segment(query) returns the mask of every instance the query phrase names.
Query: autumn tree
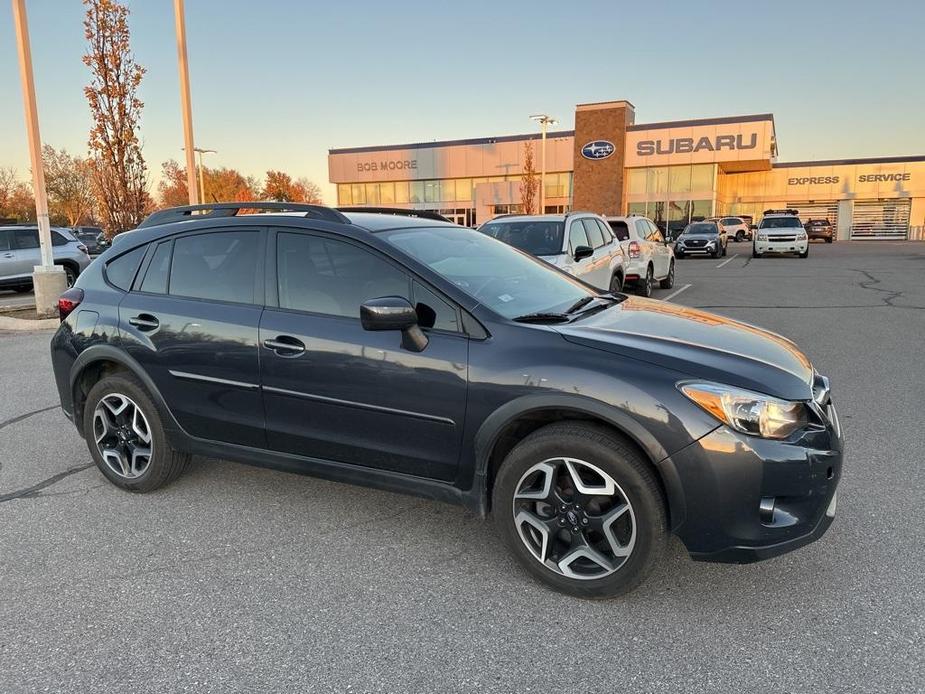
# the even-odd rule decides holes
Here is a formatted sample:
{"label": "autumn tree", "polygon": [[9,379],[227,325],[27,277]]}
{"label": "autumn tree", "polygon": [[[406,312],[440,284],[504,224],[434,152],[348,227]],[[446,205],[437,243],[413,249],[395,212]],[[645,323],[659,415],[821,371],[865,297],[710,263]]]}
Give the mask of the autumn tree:
{"label": "autumn tree", "polygon": [[93,219],[94,198],[93,193],[93,180],[89,164],[86,160],[69,155],[64,149],[59,151],[46,144],[42,150],[44,173],[50,214],[52,222],[74,226]]}
{"label": "autumn tree", "polygon": [[524,142],[524,157],[523,172],[520,187],[521,202],[524,214],[534,214],[536,211],[536,199],[540,183],[537,176],[534,163],[533,146],[531,141]]}
{"label": "autumn tree", "polygon": [[136,63],[130,48],[130,37],[127,19],[129,10],[114,0],[83,0],[87,9],[84,22],[85,36],[89,45],[83,61],[91,71],[91,82],[84,90],[89,103],[93,124],[89,136],[90,168],[102,224],[110,237],[120,232],[137,226],[143,219],[150,201],[147,191],[147,172],[138,135],[139,125],[143,104],[136,94],[146,69]]}
{"label": "autumn tree", "polygon": [[322,204],[322,197],[320,187],[305,177],[293,180],[290,175],[281,171],[271,170],[267,172],[262,195],[263,199],[275,201],[308,203],[313,204]]}
{"label": "autumn tree", "polygon": [[0,172],[0,218],[16,221],[35,222],[35,201],[30,185],[20,180],[14,168],[2,168]]}
{"label": "autumn tree", "polygon": [[[203,167],[203,178],[205,197],[202,203],[211,202],[244,201],[259,200],[262,186],[256,178],[247,176],[232,168],[215,168]],[[173,159],[162,163],[162,174],[158,189],[161,205],[165,207],[179,206],[188,204],[186,169]]]}

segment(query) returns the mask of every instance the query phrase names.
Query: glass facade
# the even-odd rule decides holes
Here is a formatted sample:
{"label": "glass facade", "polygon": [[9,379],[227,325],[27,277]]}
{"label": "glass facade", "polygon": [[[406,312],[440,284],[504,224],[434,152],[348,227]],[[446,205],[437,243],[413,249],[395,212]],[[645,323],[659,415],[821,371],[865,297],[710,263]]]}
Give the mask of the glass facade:
{"label": "glass facade", "polygon": [[[522,175],[510,175],[490,177],[368,183],[337,184],[338,205],[346,206],[359,205],[380,205],[385,206],[418,203],[474,203],[475,187],[481,183],[512,181],[522,181]],[[572,185],[572,172],[554,172],[546,174],[546,198],[570,198]]]}
{"label": "glass facade", "polygon": [[662,231],[674,239],[689,222],[704,219],[713,215],[716,175],[715,164],[698,164],[694,165],[633,168],[626,171],[626,185],[627,213],[645,216],[653,220]]}

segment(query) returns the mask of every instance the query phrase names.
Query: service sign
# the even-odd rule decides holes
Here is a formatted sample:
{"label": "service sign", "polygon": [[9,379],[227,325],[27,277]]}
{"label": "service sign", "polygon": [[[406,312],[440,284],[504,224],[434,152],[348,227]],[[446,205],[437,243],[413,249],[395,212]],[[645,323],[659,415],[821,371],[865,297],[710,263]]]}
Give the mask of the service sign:
{"label": "service sign", "polygon": [[614,144],[605,140],[597,140],[585,144],[581,149],[581,153],[584,158],[591,160],[597,160],[607,158],[614,154],[615,150]]}

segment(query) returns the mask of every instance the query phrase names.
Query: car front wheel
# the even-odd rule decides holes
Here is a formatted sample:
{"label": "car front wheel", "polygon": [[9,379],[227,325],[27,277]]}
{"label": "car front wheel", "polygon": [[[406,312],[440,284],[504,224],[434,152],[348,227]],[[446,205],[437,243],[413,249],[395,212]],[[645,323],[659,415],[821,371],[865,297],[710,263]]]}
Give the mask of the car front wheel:
{"label": "car front wheel", "polygon": [[502,463],[493,492],[493,514],[506,543],[527,571],[544,583],[564,593],[584,598],[601,599],[622,595],[634,589],[645,579],[663,553],[667,535],[667,512],[653,471],[626,439],[604,427],[564,422],[546,426],[521,441]]}
{"label": "car front wheel", "polygon": [[668,274],[665,278],[660,281],[660,287],[663,289],[669,289],[674,286],[675,274],[675,264],[672,259],[669,266]]}
{"label": "car front wheel", "polygon": [[189,463],[190,454],[173,449],[167,439],[159,412],[142,384],[131,375],[106,376],[92,387],[85,403],[83,424],[85,437],[91,454],[98,468],[114,485],[133,492],[146,492],[155,490],[171,482],[183,472]]}

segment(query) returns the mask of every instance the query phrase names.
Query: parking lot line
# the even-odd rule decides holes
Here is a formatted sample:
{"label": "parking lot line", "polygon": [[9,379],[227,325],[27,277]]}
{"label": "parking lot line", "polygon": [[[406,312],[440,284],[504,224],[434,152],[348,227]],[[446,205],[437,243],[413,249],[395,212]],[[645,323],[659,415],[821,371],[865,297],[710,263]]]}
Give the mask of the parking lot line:
{"label": "parking lot line", "polygon": [[719,268],[721,268],[725,265],[733,260],[739,256],[739,254],[735,254],[731,257],[730,257],[716,266]]}
{"label": "parking lot line", "polygon": [[679,294],[689,288],[689,287],[693,285],[689,283],[683,286],[677,290],[662,299],[663,301],[667,301],[671,299]]}

